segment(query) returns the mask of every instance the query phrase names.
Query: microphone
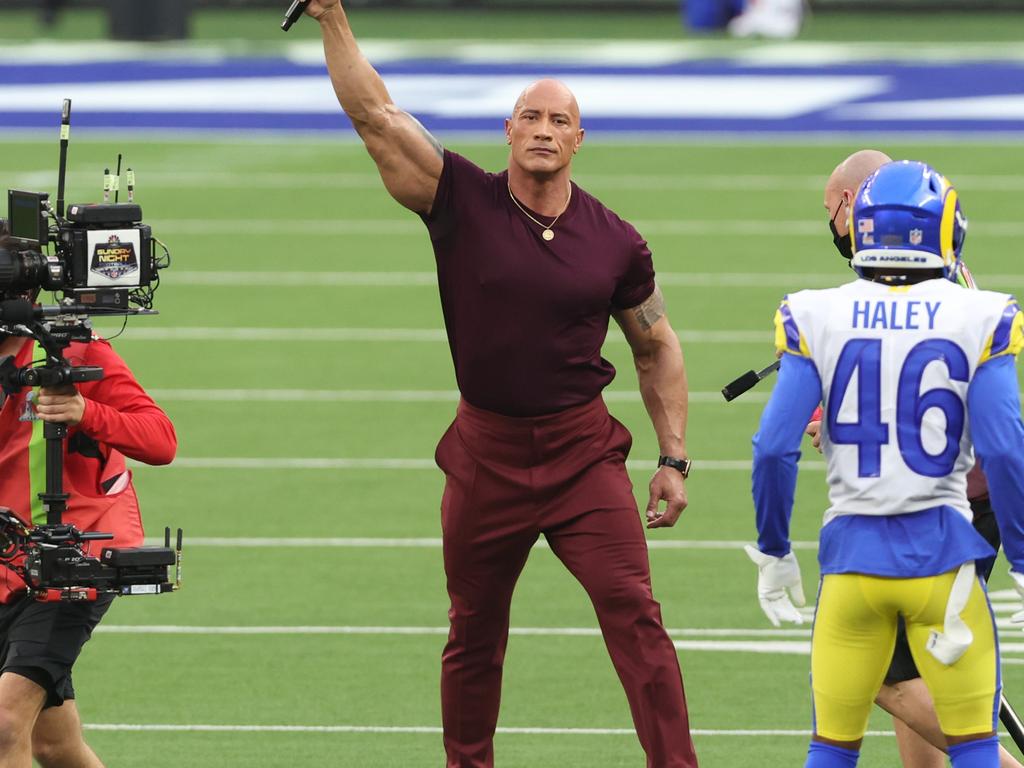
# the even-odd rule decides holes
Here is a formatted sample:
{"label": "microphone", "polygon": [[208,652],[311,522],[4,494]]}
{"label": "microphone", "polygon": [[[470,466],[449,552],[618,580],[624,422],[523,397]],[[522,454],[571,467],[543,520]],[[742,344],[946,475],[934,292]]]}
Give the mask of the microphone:
{"label": "microphone", "polygon": [[291,27],[302,15],[309,4],[310,0],[293,0],[281,24],[281,29],[287,32]]}
{"label": "microphone", "polygon": [[34,305],[30,301],[23,299],[14,299],[0,302],[0,321],[11,324],[20,325],[26,324],[32,322],[35,317]]}
{"label": "microphone", "polygon": [[763,379],[778,370],[781,361],[777,360],[770,365],[759,371],[749,371],[728,384],[722,390],[722,394],[726,401],[731,401],[750,389]]}

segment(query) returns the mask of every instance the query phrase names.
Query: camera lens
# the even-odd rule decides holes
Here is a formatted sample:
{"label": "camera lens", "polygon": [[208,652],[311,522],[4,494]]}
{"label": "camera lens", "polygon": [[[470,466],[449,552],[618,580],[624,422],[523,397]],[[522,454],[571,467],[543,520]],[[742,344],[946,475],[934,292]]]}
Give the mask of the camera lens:
{"label": "camera lens", "polygon": [[16,251],[0,248],[0,291],[26,291],[36,289],[55,290],[60,289],[64,271],[57,265],[51,264],[49,259],[40,253],[28,250],[24,251]]}

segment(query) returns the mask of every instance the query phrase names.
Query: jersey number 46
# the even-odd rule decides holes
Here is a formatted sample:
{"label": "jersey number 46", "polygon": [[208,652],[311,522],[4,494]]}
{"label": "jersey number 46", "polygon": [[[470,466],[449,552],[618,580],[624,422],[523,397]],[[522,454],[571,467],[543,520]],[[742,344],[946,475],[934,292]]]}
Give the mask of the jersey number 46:
{"label": "jersey number 46", "polygon": [[[956,391],[940,387],[921,392],[921,383],[926,367],[933,362],[944,363],[951,381],[968,382],[970,371],[966,355],[958,345],[948,339],[929,339],[916,344],[906,356],[899,372],[896,401],[896,432],[899,451],[906,465],[915,473],[930,477],[942,477],[951,473],[959,454],[965,419],[965,403]],[[889,424],[882,421],[881,395],[882,369],[882,339],[854,339],[847,342],[840,353],[828,395],[827,420],[829,438],[833,444],[850,444],[858,446],[858,473],[860,477],[879,477],[882,447],[890,441]],[[926,412],[934,407],[945,415],[945,445],[939,453],[929,453],[923,444],[922,431]],[[857,375],[857,421],[839,422],[839,411],[855,371]]]}

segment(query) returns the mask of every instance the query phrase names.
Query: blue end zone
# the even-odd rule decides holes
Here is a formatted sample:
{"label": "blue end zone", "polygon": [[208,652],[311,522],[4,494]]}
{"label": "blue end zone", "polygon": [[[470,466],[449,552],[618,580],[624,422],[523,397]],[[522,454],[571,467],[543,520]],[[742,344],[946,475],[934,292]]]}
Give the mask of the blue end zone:
{"label": "blue end zone", "polygon": [[[983,133],[1024,136],[1024,62],[965,62],[940,65],[879,62],[808,67],[760,67],[718,59],[639,67],[490,63],[478,64],[439,60],[408,60],[378,65],[397,103],[417,115],[429,129],[443,133],[498,131],[520,89],[535,78],[553,76],[564,80],[579,96],[586,128],[595,133],[665,134],[859,133],[914,134]],[[55,128],[62,97],[74,99],[74,126],[99,129],[343,131],[351,128],[337,105],[324,68],[279,58],[244,58],[210,62],[138,61],[25,66],[0,62],[0,129]]]}

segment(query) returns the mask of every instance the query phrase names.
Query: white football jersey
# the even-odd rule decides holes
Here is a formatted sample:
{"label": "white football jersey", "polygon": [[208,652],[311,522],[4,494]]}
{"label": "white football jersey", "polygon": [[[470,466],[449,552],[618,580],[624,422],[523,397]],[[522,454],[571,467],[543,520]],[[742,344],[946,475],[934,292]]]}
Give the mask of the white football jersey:
{"label": "white football jersey", "polygon": [[979,364],[996,356],[1017,353],[1024,344],[1019,306],[1011,296],[989,291],[966,290],[942,278],[907,286],[889,286],[860,279],[833,289],[802,291],[785,297],[776,316],[776,345],[782,352],[812,359],[822,381],[822,448],[827,461],[831,504],[825,515],[825,524],[839,515],[895,515],[947,504],[970,519],[965,477],[974,462],[966,405],[967,389]]}

